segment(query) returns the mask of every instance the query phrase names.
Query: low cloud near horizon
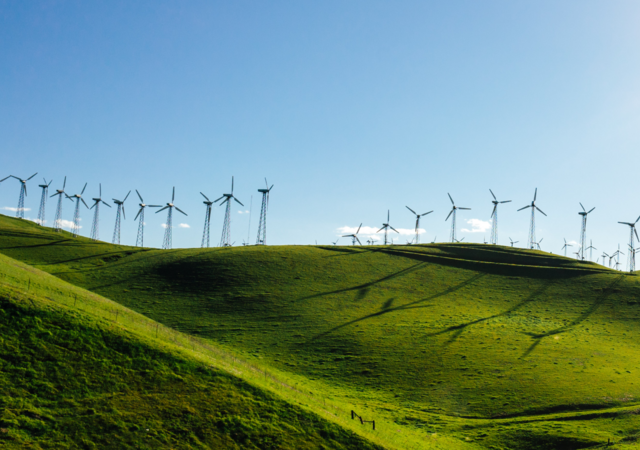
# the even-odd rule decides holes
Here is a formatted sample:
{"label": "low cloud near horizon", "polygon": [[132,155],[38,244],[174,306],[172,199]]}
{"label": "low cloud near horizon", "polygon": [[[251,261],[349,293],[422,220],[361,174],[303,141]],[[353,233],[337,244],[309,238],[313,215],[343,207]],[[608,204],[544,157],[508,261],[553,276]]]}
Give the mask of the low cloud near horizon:
{"label": "low cloud near horizon", "polygon": [[470,225],[471,225],[471,229],[467,229],[465,228],[461,229],[462,232],[466,232],[477,233],[487,232],[491,227],[491,222],[485,221],[478,219],[470,219],[465,222]]}

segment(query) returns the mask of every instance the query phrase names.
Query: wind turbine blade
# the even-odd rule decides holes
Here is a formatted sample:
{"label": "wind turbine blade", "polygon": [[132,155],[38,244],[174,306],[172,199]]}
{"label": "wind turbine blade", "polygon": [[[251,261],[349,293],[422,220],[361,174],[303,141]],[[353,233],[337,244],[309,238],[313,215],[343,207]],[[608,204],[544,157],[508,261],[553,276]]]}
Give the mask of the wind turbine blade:
{"label": "wind turbine blade", "polygon": [[534,202],[536,201],[537,195],[537,188],[535,188],[534,198]]}
{"label": "wind turbine blade", "polygon": [[507,203],[512,201],[513,200],[508,200],[506,201],[502,201],[498,203]]}
{"label": "wind turbine blade", "polygon": [[52,198],[53,196],[60,195],[60,193],[55,193],[49,197]]}
{"label": "wind turbine blade", "polygon": [[124,203],[130,194],[131,190],[127,193],[127,194],[122,202],[123,203]]}
{"label": "wind turbine blade", "polygon": [[358,237],[356,236],[354,236],[356,240],[357,240],[360,245],[362,245],[362,244]]}
{"label": "wind turbine blade", "polygon": [[224,198],[224,195],[222,196],[213,202],[216,203],[223,198]]}
{"label": "wind turbine blade", "polygon": [[234,176],[232,176],[232,187],[231,192],[233,195],[234,189]]}
{"label": "wind turbine blade", "polygon": [[593,208],[587,212],[587,214],[591,213],[594,209],[595,211],[595,207]]}
{"label": "wind turbine blade", "polygon": [[527,206],[521,208],[516,211],[520,211],[528,208],[532,206],[531,205],[527,205]]}
{"label": "wind turbine blade", "polygon": [[85,207],[89,208],[85,201],[83,200],[85,199],[80,198],[80,199],[85,206]]}
{"label": "wind turbine blade", "polygon": [[99,202],[95,202],[89,209],[93,209],[95,206],[99,204]]}
{"label": "wind turbine blade", "polygon": [[138,216],[140,216],[140,215],[143,210],[142,206],[139,210],[139,211],[136,216],[135,215],[134,221],[137,220]]}
{"label": "wind turbine blade", "polygon": [[389,223],[390,219],[390,212],[388,209],[388,214],[387,223]]}
{"label": "wind turbine blade", "polygon": [[490,217],[493,217],[496,211],[497,208],[497,204],[496,206],[495,204]]}
{"label": "wind turbine blade", "polygon": [[635,228],[634,226],[634,232],[636,236],[636,237],[640,242],[640,237],[639,237],[636,229]]}
{"label": "wind turbine blade", "polygon": [[176,206],[175,209],[176,207],[176,211],[177,210],[186,216],[188,216],[186,213],[181,210]]}
{"label": "wind turbine blade", "polygon": [[391,226],[388,227],[390,228],[394,231],[399,234],[399,233],[396,229]]}
{"label": "wind turbine blade", "polygon": [[101,201],[101,202],[110,208],[111,208],[110,204],[109,204],[106,202],[102,200]]}
{"label": "wind turbine blade", "polygon": [[458,207],[457,209],[462,210],[471,210],[471,208],[462,207]]}
{"label": "wind turbine blade", "polygon": [[585,213],[586,211],[586,210],[580,201],[579,203],[582,208]]}
{"label": "wind turbine blade", "polygon": [[203,197],[209,202],[210,201],[208,197],[204,194],[201,192],[200,192]]}
{"label": "wind turbine blade", "polygon": [[412,213],[417,215],[417,213],[414,213],[416,212],[407,206],[405,207],[412,212]]}
{"label": "wind turbine blade", "polygon": [[536,206],[535,208],[544,215],[547,216],[546,213],[545,213]]}
{"label": "wind turbine blade", "polygon": [[84,192],[86,188],[87,184],[86,182],[82,190],[80,195],[82,195]]}
{"label": "wind turbine blade", "polygon": [[63,184],[63,190],[65,189],[66,185],[66,179],[67,177],[65,176]]}
{"label": "wind turbine blade", "polygon": [[160,207],[163,205],[145,205],[148,207]]}
{"label": "wind turbine blade", "polygon": [[172,196],[172,203],[174,202],[175,198],[175,186],[173,187]]}
{"label": "wind turbine blade", "polygon": [[489,189],[492,196],[493,196],[494,200],[498,201],[497,200],[497,199],[495,195],[492,191],[493,190]]}
{"label": "wind turbine blade", "polygon": [[417,232],[419,224],[419,215],[416,221],[415,227],[415,231]]}
{"label": "wind turbine blade", "polygon": [[452,209],[446,218],[445,221],[447,221],[449,217],[450,217],[454,210]]}
{"label": "wind turbine blade", "polygon": [[24,184],[22,185],[25,192],[25,197],[27,194],[27,188],[26,184]]}
{"label": "wind turbine blade", "polygon": [[123,219],[127,220],[126,219],[126,217],[124,204],[122,204],[122,209]]}
{"label": "wind turbine blade", "polygon": [[26,181],[28,181],[33,178],[33,177],[37,175],[37,172],[35,173],[30,177],[29,178],[28,177]]}
{"label": "wind turbine blade", "polygon": [[168,206],[166,206],[162,208],[155,212],[158,213],[168,208]]}
{"label": "wind turbine blade", "polygon": [[361,228],[362,224],[363,223],[361,223],[358,228],[358,229],[355,234],[357,235],[359,232]]}
{"label": "wind turbine blade", "polygon": [[237,198],[233,197],[234,200],[241,205],[244,206]]}
{"label": "wind turbine blade", "polygon": [[639,220],[640,222],[640,215],[637,220],[636,220],[634,224],[638,222]]}
{"label": "wind turbine blade", "polygon": [[142,204],[143,202],[144,204],[144,201],[137,189],[136,188],[136,192]]}
{"label": "wind turbine blade", "polygon": [[452,198],[448,192],[447,194],[449,197],[452,204],[452,205],[456,205],[455,204]]}
{"label": "wind turbine blade", "polygon": [[99,183],[99,195],[100,199],[102,194],[101,193],[101,183]]}
{"label": "wind turbine blade", "polygon": [[274,184],[272,184],[270,188],[269,186],[268,192],[269,191],[274,187]]}
{"label": "wind turbine blade", "polygon": [[11,175],[4,178],[5,179],[0,180],[0,183],[11,177]]}
{"label": "wind turbine blade", "polygon": [[428,212],[427,212],[420,215],[420,216],[424,216],[429,214],[433,212],[433,210]]}
{"label": "wind turbine blade", "polygon": [[378,233],[386,227],[383,227],[381,228],[377,231],[375,232]]}

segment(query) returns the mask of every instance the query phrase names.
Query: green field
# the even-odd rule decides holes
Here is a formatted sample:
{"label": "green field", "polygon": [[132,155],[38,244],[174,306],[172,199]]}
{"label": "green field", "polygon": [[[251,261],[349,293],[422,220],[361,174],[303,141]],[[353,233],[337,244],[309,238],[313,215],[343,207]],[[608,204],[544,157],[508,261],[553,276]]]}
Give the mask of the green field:
{"label": "green field", "polygon": [[[420,246],[356,247],[288,246],[169,250],[143,249],[99,243],[43,228],[30,222],[0,217],[0,252],[75,285],[112,300],[166,326],[198,338],[248,363],[266,368],[274,377],[314,396],[316,405],[328,401],[340,409],[339,421],[353,408],[367,419],[375,419],[379,444],[391,448],[585,448],[615,441],[615,448],[636,448],[636,438],[640,437],[640,378],[639,325],[640,281],[636,274],[624,274],[598,265],[536,251],[475,244],[437,244]],[[352,429],[363,434],[366,427],[356,423]]]}

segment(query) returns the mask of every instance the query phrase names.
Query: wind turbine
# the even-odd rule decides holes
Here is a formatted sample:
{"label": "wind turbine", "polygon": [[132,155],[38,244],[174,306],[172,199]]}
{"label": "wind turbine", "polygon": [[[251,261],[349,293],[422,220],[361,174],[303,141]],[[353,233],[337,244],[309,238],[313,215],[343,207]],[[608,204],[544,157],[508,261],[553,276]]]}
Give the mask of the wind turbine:
{"label": "wind turbine", "polygon": [[502,203],[506,203],[511,202],[511,200],[503,201],[498,201],[494,193],[489,189],[491,194],[494,199],[492,202],[494,204],[491,216],[492,220],[491,238],[490,240],[492,245],[497,245],[498,241],[498,205]]}
{"label": "wind turbine", "polygon": [[80,220],[79,207],[81,201],[85,206],[88,210],[88,206],[82,197],[82,195],[86,188],[87,184],[86,182],[80,194],[75,194],[71,196],[66,196],[72,200],[74,197],[76,201],[74,213],[72,225],[72,233],[74,237],[78,236],[79,232],[80,224],[79,225]]}
{"label": "wind turbine", "polygon": [[578,214],[582,216],[581,225],[580,241],[581,251],[581,259],[584,260],[584,249],[586,249],[586,235],[587,215],[593,211],[595,207],[587,212],[582,203],[579,203],[583,211]]}
{"label": "wind turbine", "polygon": [[273,183],[270,188],[268,185],[267,179],[265,178],[266,189],[259,189],[258,192],[262,193],[262,201],[260,217],[257,237],[256,244],[259,245],[266,245],[266,223],[269,200],[270,190],[274,187]]}
{"label": "wind turbine", "polygon": [[172,199],[171,202],[166,204],[166,206],[157,211],[156,210],[156,214],[166,209],[168,209],[164,239],[162,249],[172,249],[172,218],[173,208],[174,208],[181,213],[186,216],[188,215],[181,210],[173,203],[175,199],[175,187],[173,187]]}
{"label": "wind turbine", "polygon": [[586,250],[590,250],[590,261],[592,261],[592,252],[594,249],[597,250],[597,248],[593,247],[592,242],[592,240],[590,240],[590,246],[586,248]]}
{"label": "wind turbine", "polygon": [[336,241],[332,242],[332,245],[336,246],[338,241],[339,241],[339,237]]}
{"label": "wind turbine", "polygon": [[124,203],[128,197],[131,191],[129,191],[123,200],[118,200],[114,198],[111,200],[117,205],[117,209],[116,218],[112,243],[120,245],[121,216],[126,220],[126,215],[124,209]]}
{"label": "wind turbine", "polygon": [[537,207],[535,203],[537,196],[537,187],[534,194],[534,198],[531,204],[517,210],[520,211],[531,207],[531,215],[529,235],[529,243],[530,249],[535,249],[537,244],[536,240],[535,229],[535,211],[536,209],[541,213],[546,216],[547,216],[542,210]]}
{"label": "wind turbine", "polygon": [[564,250],[564,255],[566,258],[567,254],[567,247],[571,247],[573,245],[568,243],[567,243],[566,239],[562,238],[564,239],[564,244],[561,250]]}
{"label": "wind turbine", "polygon": [[581,255],[581,251],[579,250],[576,252],[574,252],[572,253],[576,255],[576,259],[580,259]]}
{"label": "wind turbine", "polygon": [[471,208],[460,207],[456,207],[456,206],[450,194],[448,192],[448,195],[452,204],[452,209],[449,214],[445,220],[446,222],[449,218],[449,217],[453,215],[452,220],[452,225],[450,237],[451,239],[451,243],[456,242],[456,213],[458,209],[461,210],[470,210]]}
{"label": "wind turbine", "polygon": [[[210,221],[212,209],[212,204],[215,202],[210,201],[208,197],[204,193],[200,192],[205,199],[203,202],[206,206],[204,227],[201,248],[208,248],[210,245]],[[246,245],[244,239],[243,241],[243,245]]]}
{"label": "wind turbine", "polygon": [[624,222],[619,222],[617,223],[628,225],[630,228],[630,234],[629,245],[630,249],[629,258],[629,268],[630,272],[635,271],[635,256],[634,235],[639,240],[638,234],[636,229],[636,225],[640,219],[640,215],[634,223]]}
{"label": "wind turbine", "polygon": [[231,194],[224,194],[213,203],[216,203],[224,198],[220,205],[221,206],[226,203],[225,215],[223,229],[220,244],[221,247],[231,246],[230,241],[230,221],[231,212],[230,214],[231,202],[232,199],[242,206],[245,206],[233,195],[234,187],[234,178],[232,175],[232,179]]}
{"label": "wind turbine", "polygon": [[352,245],[355,245],[356,240],[360,245],[362,245],[357,236],[361,228],[362,224],[363,223],[361,223],[356,232],[357,233],[346,235],[341,236],[344,237],[351,237],[352,239]]}
{"label": "wind turbine", "polygon": [[42,192],[38,216],[36,223],[44,227],[45,221],[45,211],[46,201],[48,197],[48,191],[49,187],[52,182],[47,183],[45,178],[44,180],[44,184],[38,186],[42,188]]}
{"label": "wind turbine", "polygon": [[16,213],[16,217],[19,218],[24,219],[24,198],[27,194],[26,182],[33,178],[37,173],[37,172],[30,177],[26,179],[21,179],[13,175],[9,175],[17,180],[21,183],[18,206]]}
{"label": "wind turbine", "polygon": [[619,257],[621,254],[624,255],[624,253],[620,251],[620,244],[618,244],[618,248],[616,252],[612,255],[616,258],[616,271],[619,264]]}
{"label": "wind turbine", "polygon": [[405,207],[410,211],[416,216],[415,233],[415,243],[419,245],[419,226],[420,218],[433,212],[434,211],[430,211],[422,214],[418,214],[413,210],[407,206]]}
{"label": "wind turbine", "polygon": [[62,189],[58,189],[55,194],[53,194],[50,198],[55,196],[59,196],[56,211],[54,222],[54,227],[55,231],[60,231],[62,228],[61,220],[62,212],[62,198],[70,198],[66,194],[65,190],[66,184],[66,176],[65,176]]}
{"label": "wind turbine", "polygon": [[99,240],[99,208],[101,203],[105,205],[110,208],[112,207],[101,198],[101,183],[99,186],[99,198],[93,198],[94,203],[90,209],[95,208],[92,225],[91,232],[91,239],[95,241]]}
{"label": "wind turbine", "polygon": [[383,223],[382,227],[375,233],[377,233],[383,230],[384,229],[385,230],[384,239],[384,245],[388,245],[388,229],[390,229],[394,231],[399,234],[400,233],[396,230],[389,224],[390,214],[389,209],[388,212],[387,222]]}
{"label": "wind turbine", "polygon": [[144,237],[145,215],[145,211],[146,207],[158,208],[162,205],[149,205],[145,204],[143,199],[139,193],[136,188],[136,192],[140,200],[140,205],[139,203],[140,208],[137,214],[134,219],[134,221],[139,218],[139,222],[136,241],[136,247],[144,247]]}
{"label": "wind turbine", "polygon": [[603,251],[602,258],[603,260],[602,265],[605,266],[606,266],[606,257],[611,258],[607,253]]}
{"label": "wind turbine", "polygon": [[520,242],[518,241],[513,241],[509,236],[510,243],[512,248],[513,246],[514,248],[514,244]]}
{"label": "wind turbine", "polygon": [[540,244],[543,240],[544,239],[543,237],[540,241],[536,242],[535,243],[537,250],[541,250]]}

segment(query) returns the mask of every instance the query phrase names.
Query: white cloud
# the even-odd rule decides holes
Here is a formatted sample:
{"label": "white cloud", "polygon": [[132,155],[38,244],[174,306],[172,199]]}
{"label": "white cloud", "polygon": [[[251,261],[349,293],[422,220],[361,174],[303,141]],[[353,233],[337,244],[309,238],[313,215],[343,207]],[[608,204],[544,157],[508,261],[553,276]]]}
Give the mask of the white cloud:
{"label": "white cloud", "polygon": [[[363,235],[368,236],[372,238],[383,235],[384,231],[385,230],[381,230],[378,234],[379,227],[362,226],[358,235],[359,236]],[[395,235],[393,236],[401,235],[410,236],[415,235],[415,229],[395,228],[399,233],[395,233],[393,230],[389,230],[389,235]],[[340,235],[352,234],[358,231],[358,227],[343,226],[338,228],[337,230]],[[419,234],[422,234],[426,232],[424,229],[418,229]]]}
{"label": "white cloud", "polygon": [[577,242],[573,240],[572,241],[568,241],[567,244],[574,246],[580,247],[579,246],[578,242]]}
{"label": "white cloud", "polygon": [[488,231],[491,227],[491,222],[485,221],[478,219],[471,219],[466,221],[467,224],[471,225],[471,229],[461,229],[462,232],[480,233]]}
{"label": "white cloud", "polygon": [[[16,212],[18,211],[18,208],[14,207],[10,207],[6,206],[2,208],[4,210]],[[22,208],[22,211],[29,211],[32,209],[28,208]]]}
{"label": "white cloud", "polygon": [[178,227],[183,228],[190,228],[190,225],[189,225],[185,223],[180,223],[178,226]]}
{"label": "white cloud", "polygon": [[[60,219],[58,222],[61,227],[64,228],[72,228],[74,225],[73,221],[66,220],[64,219]],[[82,228],[82,226],[78,226],[78,228]]]}
{"label": "white cloud", "polygon": [[244,211],[238,211],[239,214],[247,214],[251,212],[247,210],[246,210]]}
{"label": "white cloud", "polygon": [[162,222],[161,227],[166,229],[167,228],[168,228],[167,224],[163,223]]}

